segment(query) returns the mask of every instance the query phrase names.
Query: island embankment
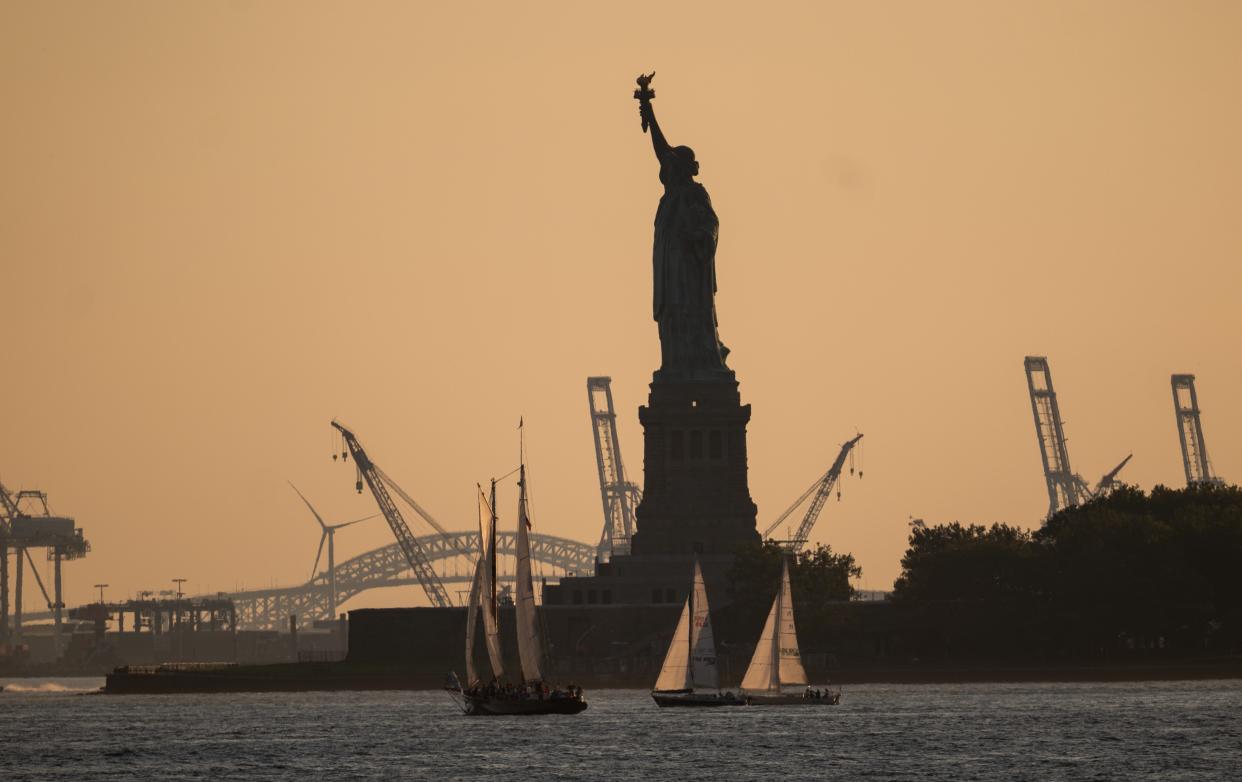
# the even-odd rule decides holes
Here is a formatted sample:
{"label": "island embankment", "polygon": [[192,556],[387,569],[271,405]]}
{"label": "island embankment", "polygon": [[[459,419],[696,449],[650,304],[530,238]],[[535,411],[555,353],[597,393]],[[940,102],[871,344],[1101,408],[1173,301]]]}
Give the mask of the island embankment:
{"label": "island embankment", "polygon": [[[398,690],[439,690],[446,684],[447,673],[388,666],[361,666],[340,662],[184,669],[173,666],[119,669],[108,675],[104,691],[110,694],[151,694]],[[1242,679],[1242,656],[1136,665],[919,665],[858,667],[811,673],[814,685],[884,684],[1051,683],[1166,681]],[[651,687],[652,679],[647,673],[592,673],[584,671],[572,677],[573,682],[587,689],[643,689]],[[738,682],[726,680],[726,689],[735,689]]]}

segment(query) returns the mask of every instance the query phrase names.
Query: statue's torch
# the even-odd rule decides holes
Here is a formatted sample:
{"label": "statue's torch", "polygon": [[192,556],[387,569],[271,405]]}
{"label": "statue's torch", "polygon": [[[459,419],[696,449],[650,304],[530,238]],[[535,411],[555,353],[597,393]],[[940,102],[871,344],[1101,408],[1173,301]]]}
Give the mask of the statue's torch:
{"label": "statue's torch", "polygon": [[[636,81],[639,88],[634,91],[634,98],[640,101],[640,107],[644,108],[649,106],[651,100],[655,98],[655,94],[654,90],[650,88],[650,82],[654,78],[655,72],[639,76]],[[644,133],[648,131],[648,117],[646,111],[641,111],[642,121],[642,129]]]}

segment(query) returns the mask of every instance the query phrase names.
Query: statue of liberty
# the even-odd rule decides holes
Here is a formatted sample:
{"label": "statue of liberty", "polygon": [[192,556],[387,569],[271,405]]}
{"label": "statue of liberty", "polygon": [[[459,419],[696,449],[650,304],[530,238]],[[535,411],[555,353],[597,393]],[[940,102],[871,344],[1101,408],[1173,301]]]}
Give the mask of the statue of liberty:
{"label": "statue of liberty", "polygon": [[634,97],[639,100],[643,132],[650,132],[655,153],[660,165],[659,176],[664,188],[655,219],[653,256],[654,298],[653,314],[658,326],[661,345],[661,369],[655,373],[655,379],[680,380],[733,378],[725,363],[729,350],[719,341],[714,300],[716,289],[715,258],[719,224],[706,189],[692,178],[700,171],[690,146],[669,146],[656,120],[651,101],[656,95],[649,87],[653,74],[639,76]]}

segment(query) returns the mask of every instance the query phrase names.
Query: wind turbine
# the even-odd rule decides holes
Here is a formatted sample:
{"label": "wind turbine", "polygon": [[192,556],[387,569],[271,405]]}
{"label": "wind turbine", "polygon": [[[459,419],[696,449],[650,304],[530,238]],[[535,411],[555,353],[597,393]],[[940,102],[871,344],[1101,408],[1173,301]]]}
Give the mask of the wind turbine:
{"label": "wind turbine", "polygon": [[374,514],[348,522],[328,526],[317,511],[295,485],[290,481],[290,485],[306,505],[313,515],[322,529],[322,533],[311,575],[311,581],[315,578],[323,551],[325,539],[328,545],[329,605],[329,618],[336,618],[337,583],[336,578],[334,548],[334,537],[337,530],[371,519],[380,514]]}

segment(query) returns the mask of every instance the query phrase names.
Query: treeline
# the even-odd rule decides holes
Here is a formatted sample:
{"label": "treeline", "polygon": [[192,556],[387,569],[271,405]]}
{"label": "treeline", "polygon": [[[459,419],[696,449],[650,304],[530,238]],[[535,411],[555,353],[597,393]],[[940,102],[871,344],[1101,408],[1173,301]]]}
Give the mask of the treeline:
{"label": "treeline", "polygon": [[1149,495],[1134,487],[1122,487],[1108,496],[1059,512],[1034,532],[1004,525],[913,525],[892,600],[906,615],[922,617],[901,644],[914,655],[949,658],[986,657],[1094,660],[1194,654],[1224,654],[1242,652],[1242,491],[1235,487],[1197,486],[1176,490],[1156,486]]}
{"label": "treeline", "polygon": [[729,573],[730,593],[727,600],[732,616],[728,620],[744,628],[754,628],[751,634],[756,634],[765,620],[779,586],[784,560],[789,559],[791,590],[798,619],[803,624],[811,624],[818,620],[826,604],[850,599],[857,594],[850,581],[861,576],[862,571],[851,553],[835,553],[829,545],[821,544],[792,556],[778,543],[769,540],[757,545],[740,547],[735,553],[735,558]]}

